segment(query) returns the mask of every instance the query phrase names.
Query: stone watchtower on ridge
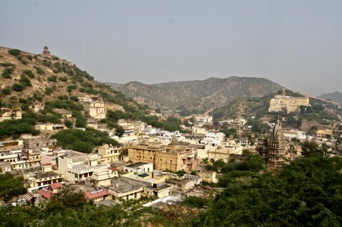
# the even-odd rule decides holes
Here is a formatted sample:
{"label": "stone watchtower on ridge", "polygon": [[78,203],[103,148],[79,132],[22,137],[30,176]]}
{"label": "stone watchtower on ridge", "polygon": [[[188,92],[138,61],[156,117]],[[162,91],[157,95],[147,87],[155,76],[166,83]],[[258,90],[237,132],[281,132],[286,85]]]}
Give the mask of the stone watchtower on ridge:
{"label": "stone watchtower on ridge", "polygon": [[285,164],[285,159],[284,159],[286,154],[285,143],[285,138],[282,126],[280,120],[277,120],[277,121],[274,127],[270,138],[268,141],[268,150],[267,154],[268,158],[268,162],[278,164]]}
{"label": "stone watchtower on ridge", "polygon": [[46,56],[50,57],[51,55],[49,50],[47,46],[45,46],[43,52],[42,51],[42,56]]}

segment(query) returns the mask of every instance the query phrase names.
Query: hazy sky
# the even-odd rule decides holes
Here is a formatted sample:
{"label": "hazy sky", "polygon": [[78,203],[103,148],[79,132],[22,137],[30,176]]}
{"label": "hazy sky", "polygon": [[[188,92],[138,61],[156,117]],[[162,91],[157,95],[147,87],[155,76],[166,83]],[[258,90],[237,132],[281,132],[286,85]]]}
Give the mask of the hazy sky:
{"label": "hazy sky", "polygon": [[53,0],[21,0],[0,0],[0,46],[16,48],[39,54],[47,44],[52,54],[71,61],[81,68],[87,71],[99,81],[106,82],[126,83],[130,81],[138,81],[149,84],[162,82],[206,79],[210,77],[226,78],[232,76],[265,77],[292,90],[311,95],[337,91],[342,91],[342,0],[205,0],[123,0],[119,1]]}

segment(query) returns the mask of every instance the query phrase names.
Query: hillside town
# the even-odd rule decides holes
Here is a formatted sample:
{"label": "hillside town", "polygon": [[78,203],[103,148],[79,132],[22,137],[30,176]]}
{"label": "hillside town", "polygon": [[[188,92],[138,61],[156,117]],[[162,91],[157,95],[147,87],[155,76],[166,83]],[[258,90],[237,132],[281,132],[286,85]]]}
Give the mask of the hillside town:
{"label": "hillside town", "polygon": [[[232,135],[228,137],[222,132],[213,128],[213,118],[208,115],[194,115],[190,126],[182,126],[191,130],[186,133],[182,133],[178,131],[167,131],[147,125],[146,122],[120,119],[117,123],[125,130],[121,137],[115,135],[115,132],[99,122],[106,117],[107,110],[124,110],[121,106],[104,102],[99,96],[77,97],[88,117],[87,127],[107,132],[109,136],[118,141],[120,146],[115,146],[111,144],[104,144],[95,148],[88,154],[77,151],[65,149],[57,144],[57,139],[50,138],[52,134],[68,128],[63,124],[39,123],[35,127],[41,133],[37,136],[23,134],[17,139],[0,141],[0,169],[2,173],[9,173],[23,177],[27,193],[13,198],[9,200],[5,198],[4,202],[16,206],[22,204],[39,204],[49,200],[61,188],[72,185],[82,190],[86,199],[95,203],[109,206],[123,201],[139,199],[143,196],[152,197],[157,201],[178,201],[190,195],[207,196],[207,191],[203,187],[203,181],[207,184],[216,184],[220,177],[220,172],[207,170],[205,166],[220,161],[228,163],[233,162],[240,162],[245,158],[244,151],[261,155],[265,162],[268,169],[274,169],[288,164],[292,161],[302,157],[301,143],[305,141],[314,142],[322,146],[326,146],[331,155],[338,155],[342,148],[338,142],[342,137],[342,124],[332,125],[330,129],[319,129],[313,134],[293,129],[283,129],[281,118],[274,122],[264,122],[271,127],[269,132],[256,137],[247,119],[229,119],[218,122],[219,126],[225,125],[236,130],[236,138]],[[293,111],[296,106],[308,106],[307,101],[297,101],[293,98],[284,95],[275,97],[276,100],[283,100],[276,104],[271,98],[269,111],[277,111],[285,109],[287,113]],[[11,109],[1,107],[1,122],[10,119],[21,119],[22,110],[15,106]],[[65,119],[73,120],[71,112],[64,109],[54,109]],[[30,107],[33,112],[44,110],[44,102],[36,102]]]}
{"label": "hillside town", "polygon": [[[171,110],[166,108],[154,109],[127,97],[108,86],[94,81],[90,75],[71,64],[52,55],[46,45],[41,55],[36,55],[35,76],[32,71],[24,68],[17,70],[20,74],[19,80],[23,90],[16,91],[11,75],[6,74],[16,67],[11,63],[2,63],[6,77],[1,89],[0,111],[0,215],[7,215],[9,211],[29,212],[33,209],[42,209],[46,212],[65,212],[69,209],[80,214],[92,211],[113,213],[111,209],[117,209],[115,213],[121,212],[126,218],[118,217],[115,225],[129,225],[133,220],[142,225],[153,223],[153,219],[162,214],[165,218],[157,222],[167,226],[176,220],[180,227],[185,223],[192,225],[194,220],[183,218],[190,214],[206,223],[205,217],[209,214],[214,218],[217,214],[215,204],[222,199],[248,194],[250,186],[262,191],[267,186],[268,176],[283,177],[284,189],[291,174],[281,174],[297,164],[311,159],[321,163],[323,158],[338,167],[326,169],[334,173],[340,171],[338,162],[342,153],[342,125],[339,113],[341,106],[337,103],[306,97],[283,88],[267,96],[251,98],[254,104],[233,103],[228,112],[211,108],[203,113],[191,112],[184,106]],[[12,60],[21,51],[1,48],[2,53],[10,52],[8,59]],[[293,172],[307,171],[314,172],[310,168],[324,168],[319,166],[307,164]],[[8,89],[12,89],[18,97],[9,95]],[[31,215],[33,224],[40,217]],[[47,217],[43,223],[55,223]],[[264,197],[258,204],[267,203]],[[291,193],[291,187],[282,194]],[[231,189],[239,191],[229,195]],[[135,217],[133,212],[143,212]],[[294,175],[294,182],[301,184]],[[250,195],[255,199],[263,196]],[[233,205],[224,201],[225,206]],[[114,222],[109,220],[104,226]],[[249,200],[245,206],[251,206]],[[236,208],[230,208],[230,214]],[[317,174],[323,179],[325,175]],[[91,219],[89,226],[94,224]]]}

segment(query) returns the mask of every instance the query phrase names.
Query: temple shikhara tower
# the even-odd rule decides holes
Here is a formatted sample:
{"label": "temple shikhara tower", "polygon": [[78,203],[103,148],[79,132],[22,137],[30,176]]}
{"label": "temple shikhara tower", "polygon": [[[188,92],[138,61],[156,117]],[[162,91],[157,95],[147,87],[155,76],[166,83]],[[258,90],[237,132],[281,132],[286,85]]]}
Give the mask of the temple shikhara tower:
{"label": "temple shikhara tower", "polygon": [[286,146],[285,138],[282,126],[280,120],[277,120],[277,121],[273,129],[272,133],[268,142],[268,155],[267,153],[268,158],[268,162],[276,164],[285,164],[285,157],[286,153],[285,144]]}
{"label": "temple shikhara tower", "polygon": [[51,56],[50,52],[47,46],[45,46],[43,51],[42,54],[44,56]]}

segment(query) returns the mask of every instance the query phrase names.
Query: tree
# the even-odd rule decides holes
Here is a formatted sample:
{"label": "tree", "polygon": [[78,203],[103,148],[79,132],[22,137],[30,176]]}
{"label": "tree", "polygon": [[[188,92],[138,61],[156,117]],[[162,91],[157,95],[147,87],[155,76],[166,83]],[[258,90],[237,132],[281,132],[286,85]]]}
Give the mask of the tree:
{"label": "tree", "polygon": [[323,155],[323,150],[320,149],[317,143],[313,142],[305,141],[302,145],[302,155],[306,157],[311,156],[319,156]]}
{"label": "tree", "polygon": [[0,174],[0,197],[4,197],[5,195],[11,198],[15,196],[21,195],[26,193],[28,191],[23,187],[22,180],[23,182],[23,178],[14,178],[14,176],[10,174]]}
{"label": "tree", "polygon": [[87,205],[87,199],[86,201],[85,195],[83,191],[75,187],[71,186],[65,186],[57,193],[53,195],[52,200],[53,201],[61,204],[66,207],[76,209],[81,209],[86,203]]}
{"label": "tree", "polygon": [[8,50],[8,53],[12,55],[16,56],[20,55],[20,50],[16,49],[12,49]]}
{"label": "tree", "polygon": [[124,133],[125,132],[124,128],[118,125],[117,126],[117,127],[115,131],[115,135],[119,136],[120,138]]}

